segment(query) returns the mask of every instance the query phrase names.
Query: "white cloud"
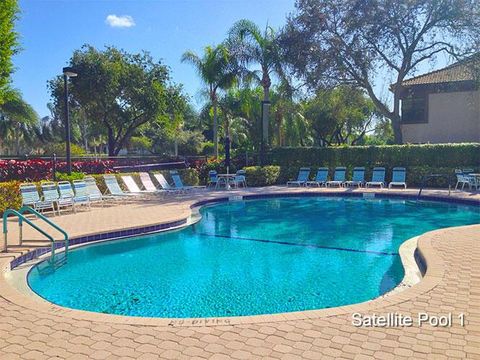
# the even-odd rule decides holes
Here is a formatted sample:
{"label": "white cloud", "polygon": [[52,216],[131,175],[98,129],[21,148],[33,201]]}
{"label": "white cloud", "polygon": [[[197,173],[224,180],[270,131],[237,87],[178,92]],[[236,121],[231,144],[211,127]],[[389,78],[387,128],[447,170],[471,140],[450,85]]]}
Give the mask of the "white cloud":
{"label": "white cloud", "polygon": [[127,15],[118,16],[114,14],[111,14],[107,16],[105,21],[109,26],[114,27],[127,28],[135,26],[135,22],[131,16]]}

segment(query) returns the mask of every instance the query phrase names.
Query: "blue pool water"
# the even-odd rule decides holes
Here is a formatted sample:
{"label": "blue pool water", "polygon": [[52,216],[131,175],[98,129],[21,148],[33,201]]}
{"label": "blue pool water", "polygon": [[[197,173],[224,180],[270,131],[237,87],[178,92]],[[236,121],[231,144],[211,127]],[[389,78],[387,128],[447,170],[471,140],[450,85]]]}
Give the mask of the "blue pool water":
{"label": "blue pool water", "polygon": [[348,198],[308,197],[288,197],[223,203],[206,207],[201,210],[203,217],[199,223],[182,230],[87,246],[70,252],[68,264],[50,273],[44,263],[32,269],[28,278],[31,289],[51,302],[67,307],[105,313],[154,317],[202,317],[250,315],[325,308],[361,302],[374,298],[390,290],[400,282],[405,273],[397,250],[403,241],[430,230],[445,227],[479,223],[480,217],[479,208],[452,204],[395,200],[368,200]]}

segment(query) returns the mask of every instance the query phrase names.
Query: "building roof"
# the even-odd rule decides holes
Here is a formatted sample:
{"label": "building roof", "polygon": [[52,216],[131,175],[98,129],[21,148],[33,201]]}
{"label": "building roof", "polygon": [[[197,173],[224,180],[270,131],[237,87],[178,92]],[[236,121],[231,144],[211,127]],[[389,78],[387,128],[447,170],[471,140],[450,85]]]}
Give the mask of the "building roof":
{"label": "building roof", "polygon": [[475,73],[477,62],[480,66],[480,54],[476,54],[472,56],[441,69],[437,70],[421,75],[402,81],[402,86],[405,87],[419,85],[448,83],[466,81],[472,81],[476,79]]}

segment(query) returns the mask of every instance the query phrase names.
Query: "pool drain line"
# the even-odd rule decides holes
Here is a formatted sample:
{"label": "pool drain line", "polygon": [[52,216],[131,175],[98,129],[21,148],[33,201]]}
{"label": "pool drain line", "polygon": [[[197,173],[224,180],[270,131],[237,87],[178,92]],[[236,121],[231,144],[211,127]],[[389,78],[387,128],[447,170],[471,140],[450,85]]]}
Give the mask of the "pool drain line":
{"label": "pool drain line", "polygon": [[263,239],[239,237],[227,235],[215,234],[201,233],[194,230],[195,235],[210,237],[227,238],[237,240],[252,241],[266,243],[270,243],[284,245],[297,246],[330,250],[347,251],[361,253],[366,253],[378,255],[395,256],[399,256],[399,253],[393,252],[388,252],[369,250],[364,250],[348,248],[334,247],[325,246],[312,244],[303,244],[283,241]]}

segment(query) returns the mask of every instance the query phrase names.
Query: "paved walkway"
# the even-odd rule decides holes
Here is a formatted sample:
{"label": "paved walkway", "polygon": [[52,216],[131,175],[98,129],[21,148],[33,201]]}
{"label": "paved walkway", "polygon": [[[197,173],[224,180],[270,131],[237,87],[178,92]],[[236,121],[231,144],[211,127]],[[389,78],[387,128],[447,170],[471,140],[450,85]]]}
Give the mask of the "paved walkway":
{"label": "paved walkway", "polygon": [[[455,358],[480,359],[480,225],[434,231],[423,235],[418,239],[418,248],[427,263],[427,274],[420,283],[400,293],[365,303],[337,308],[269,316],[234,318],[230,321],[195,321],[176,322],[131,318],[98,314],[66,309],[24,295],[11,286],[4,277],[0,277],[0,359],[20,358],[27,359],[87,359],[146,358],[181,359],[185,358],[240,359],[330,359],[413,359],[448,359]],[[113,207],[60,217],[55,220],[75,236],[96,231],[103,231],[127,224],[137,225],[137,221],[155,221],[188,216],[190,204],[204,198],[219,196],[215,193],[203,193],[174,202],[158,203],[152,202]],[[418,314],[423,312],[433,315],[453,314],[451,327],[422,326],[375,328],[352,326],[352,314],[357,312],[366,315],[395,313],[416,318]],[[5,254],[0,260],[1,267],[8,276],[8,264],[13,255]],[[283,192],[286,188],[270,188],[256,191]],[[458,316],[463,312],[465,324],[461,327]],[[474,196],[459,193],[454,196]],[[438,196],[439,191],[427,193]]]}

